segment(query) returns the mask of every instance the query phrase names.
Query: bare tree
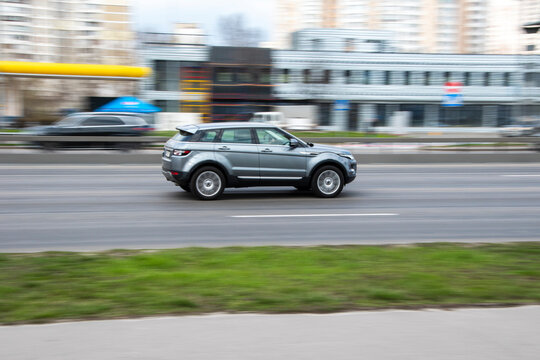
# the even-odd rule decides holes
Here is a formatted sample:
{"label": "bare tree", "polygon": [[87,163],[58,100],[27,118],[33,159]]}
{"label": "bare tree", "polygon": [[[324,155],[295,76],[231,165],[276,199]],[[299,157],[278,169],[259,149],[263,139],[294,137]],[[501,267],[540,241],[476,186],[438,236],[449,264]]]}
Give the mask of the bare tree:
{"label": "bare tree", "polygon": [[257,47],[262,37],[262,31],[257,28],[252,28],[246,27],[244,20],[244,16],[239,13],[237,14],[233,14],[220,17],[218,21],[220,36],[226,45],[231,46],[240,46]]}

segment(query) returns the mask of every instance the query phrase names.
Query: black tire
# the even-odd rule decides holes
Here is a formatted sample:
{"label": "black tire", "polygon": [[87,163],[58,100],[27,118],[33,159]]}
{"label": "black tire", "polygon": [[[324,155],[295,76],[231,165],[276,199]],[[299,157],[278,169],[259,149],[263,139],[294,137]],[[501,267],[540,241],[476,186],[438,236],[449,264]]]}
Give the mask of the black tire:
{"label": "black tire", "polygon": [[204,200],[213,200],[219,197],[223,192],[225,188],[225,179],[221,171],[216,168],[211,166],[201,168],[196,171],[191,178],[189,186],[192,194],[199,199]]}
{"label": "black tire", "polygon": [[338,196],[341,192],[344,186],[344,177],[342,173],[338,168],[334,166],[329,165],[327,166],[323,166],[316,170],[311,180],[311,187],[314,194],[319,197],[326,198],[332,198]]}
{"label": "black tire", "polygon": [[121,143],[117,143],[115,147],[118,151],[123,152],[128,152],[133,149],[133,148],[132,144],[124,142],[119,142]]}
{"label": "black tire", "polygon": [[44,142],[40,143],[41,147],[43,147],[41,148],[47,151],[53,151],[59,148],[59,144],[56,142]]}
{"label": "black tire", "polygon": [[180,186],[184,191],[188,192],[191,192],[189,185],[177,185]]}

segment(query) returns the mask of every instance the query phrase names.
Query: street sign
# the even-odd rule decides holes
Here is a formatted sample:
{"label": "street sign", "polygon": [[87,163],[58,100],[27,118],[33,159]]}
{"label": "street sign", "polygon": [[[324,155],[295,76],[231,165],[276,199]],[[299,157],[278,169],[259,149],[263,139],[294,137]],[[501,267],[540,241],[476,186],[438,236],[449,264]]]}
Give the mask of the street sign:
{"label": "street sign", "polygon": [[349,100],[335,100],[334,105],[334,110],[339,111],[345,111],[349,110]]}
{"label": "street sign", "polygon": [[454,94],[447,94],[443,95],[442,106],[447,107],[458,107],[463,106],[463,98],[462,94],[456,93],[452,93]]}
{"label": "street sign", "polygon": [[463,95],[461,94],[462,86],[462,82],[446,82],[444,89],[445,94],[443,96],[442,102],[442,106],[447,107],[458,107],[463,106]]}

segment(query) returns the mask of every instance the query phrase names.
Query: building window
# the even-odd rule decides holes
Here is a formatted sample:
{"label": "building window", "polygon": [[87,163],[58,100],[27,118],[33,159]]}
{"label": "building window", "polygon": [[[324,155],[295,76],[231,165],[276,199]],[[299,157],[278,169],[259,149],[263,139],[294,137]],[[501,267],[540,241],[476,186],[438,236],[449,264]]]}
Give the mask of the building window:
{"label": "building window", "polygon": [[426,86],[430,85],[431,75],[431,73],[429,72],[425,72],[424,75],[424,85]]}
{"label": "building window", "polygon": [[289,69],[283,69],[281,75],[281,83],[289,83]]}
{"label": "building window", "polygon": [[390,83],[391,76],[390,71],[385,71],[384,74],[384,85],[389,85]]}
{"label": "building window", "polygon": [[424,126],[425,110],[425,105],[421,104],[401,104],[399,108],[400,111],[406,111],[410,113],[410,118],[411,122],[409,126],[418,127]]}
{"label": "building window", "polygon": [[233,73],[230,69],[224,68],[217,68],[216,71],[216,79],[217,83],[229,83],[233,82]]}
{"label": "building window", "polygon": [[365,70],[363,73],[363,79],[362,77],[363,84],[368,85],[371,83],[371,72],[369,70]]}
{"label": "building window", "polygon": [[164,112],[179,112],[180,108],[179,102],[176,100],[155,100],[154,105],[158,107]]}
{"label": "building window", "polygon": [[470,72],[465,72],[464,75],[464,86],[470,86],[471,82],[470,83],[471,77],[471,76]]}
{"label": "building window", "polygon": [[319,112],[319,118],[321,127],[322,126],[326,126],[330,125],[330,121],[332,104],[328,103],[321,103],[318,108]]}
{"label": "building window", "polygon": [[265,69],[261,69],[257,72],[259,81],[259,83],[264,84],[269,84],[270,82],[270,69],[266,69],[265,67]]}
{"label": "building window", "polygon": [[238,80],[239,83],[248,84],[252,83],[253,79],[253,74],[248,71],[242,71],[237,74]]}
{"label": "building window", "polygon": [[440,124],[446,126],[482,126],[482,106],[478,105],[466,105],[461,107],[440,107]]}
{"label": "building window", "polygon": [[355,51],[354,41],[355,40],[351,38],[347,38],[346,40],[345,38],[345,52],[351,52]]}
{"label": "building window", "polygon": [[323,83],[325,84],[329,84],[331,79],[331,71],[329,70],[324,70],[323,79]]}
{"label": "building window", "polygon": [[179,91],[180,87],[180,62],[174,61],[156,60],[154,63],[155,74],[154,81],[154,86],[155,90],[162,91]]}
{"label": "building window", "polygon": [[410,85],[410,73],[409,71],[405,71],[404,76],[404,85]]}
{"label": "building window", "polygon": [[444,72],[444,82],[446,83],[450,81],[450,72]]}
{"label": "building window", "polygon": [[311,73],[309,69],[304,69],[303,72],[303,83],[310,83],[311,81]]}
{"label": "building window", "polygon": [[503,86],[510,86],[510,73],[507,72],[503,74]]}
{"label": "building window", "polygon": [[483,85],[486,86],[490,86],[490,73],[484,73],[484,78]]}
{"label": "building window", "polygon": [[387,113],[386,104],[376,104],[376,118],[374,122],[373,121],[372,126],[386,126],[387,123],[386,118]]}
{"label": "building window", "polygon": [[535,45],[534,45],[530,44],[532,45],[527,45],[526,47],[526,51],[534,51],[535,49]]}
{"label": "building window", "polygon": [[507,105],[497,105],[497,126],[511,125],[511,106]]}
{"label": "building window", "polygon": [[345,84],[350,84],[352,83],[351,78],[351,71],[349,70],[345,70],[344,72]]}

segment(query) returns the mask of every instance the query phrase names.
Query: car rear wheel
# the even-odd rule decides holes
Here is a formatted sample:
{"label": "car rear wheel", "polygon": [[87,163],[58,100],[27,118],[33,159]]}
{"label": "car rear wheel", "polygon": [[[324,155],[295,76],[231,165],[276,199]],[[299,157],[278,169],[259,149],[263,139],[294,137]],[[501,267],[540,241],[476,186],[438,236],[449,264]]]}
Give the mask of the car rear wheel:
{"label": "car rear wheel", "polygon": [[225,186],[225,180],[223,174],[217,169],[213,167],[204,167],[197,170],[192,176],[189,187],[194,195],[198,198],[204,200],[213,200],[219,197],[223,193]]}
{"label": "car rear wheel", "polygon": [[337,168],[333,166],[324,166],[317,170],[312,178],[311,186],[314,194],[319,197],[328,198],[332,198],[338,196],[341,192],[343,188],[344,184],[344,180],[341,171]]}

